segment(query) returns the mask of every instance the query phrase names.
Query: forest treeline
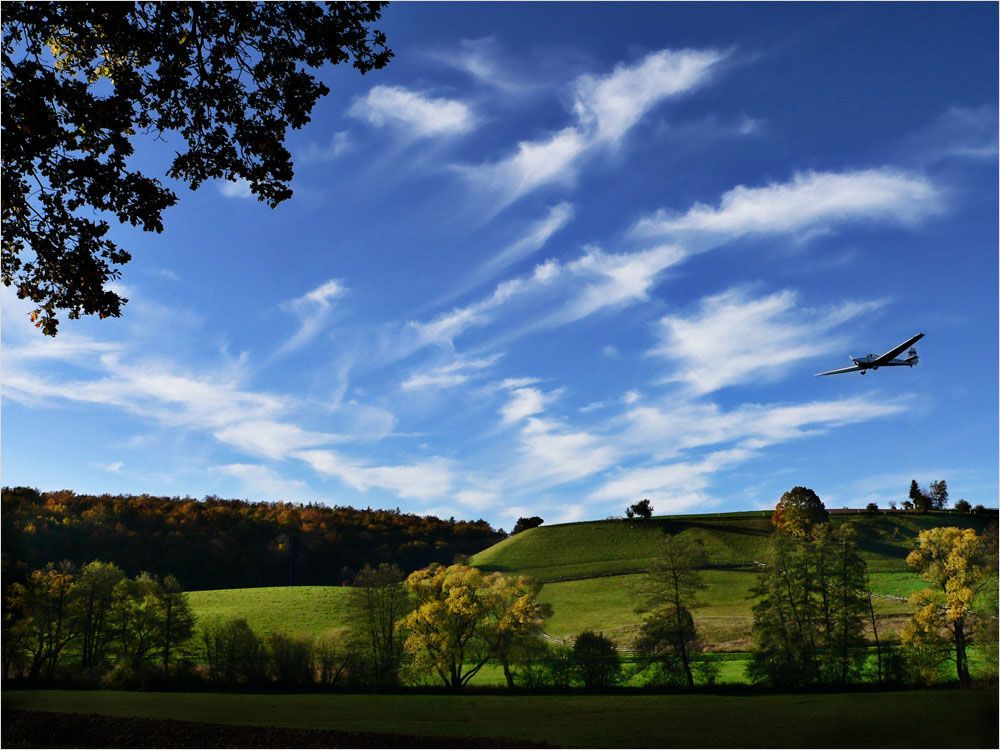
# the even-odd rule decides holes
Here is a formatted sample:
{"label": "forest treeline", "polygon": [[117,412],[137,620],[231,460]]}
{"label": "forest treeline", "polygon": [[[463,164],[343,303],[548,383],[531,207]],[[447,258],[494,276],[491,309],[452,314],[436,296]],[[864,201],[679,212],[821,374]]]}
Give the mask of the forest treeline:
{"label": "forest treeline", "polygon": [[391,563],[407,572],[473,554],[501,540],[506,535],[483,520],[467,521],[409,514],[394,510],[358,509],[346,506],[261,502],[207,497],[203,500],[143,495],[85,495],[66,490],[45,493],[25,486],[2,489],[3,574],[5,581],[20,578],[52,561],[67,561],[81,566],[94,559],[115,563],[130,577],[142,572],[159,576],[174,575],[187,590],[288,585],[340,585],[350,581],[366,564]]}

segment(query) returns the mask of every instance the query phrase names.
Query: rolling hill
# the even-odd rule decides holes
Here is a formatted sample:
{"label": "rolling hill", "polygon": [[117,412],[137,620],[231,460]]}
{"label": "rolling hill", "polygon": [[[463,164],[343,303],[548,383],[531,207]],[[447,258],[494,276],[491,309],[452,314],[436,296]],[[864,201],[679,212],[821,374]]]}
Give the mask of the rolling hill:
{"label": "rolling hill", "polygon": [[[708,567],[703,573],[707,587],[700,595],[703,605],[695,613],[700,633],[714,651],[737,652],[748,648],[752,618],[749,592],[771,528],[769,511],[658,517],[645,521],[611,520],[542,526],[514,535],[471,557],[470,563],[484,570],[529,575],[544,583],[539,599],[553,605],[554,613],[545,625],[549,636],[566,640],[587,629],[603,632],[623,647],[629,647],[641,619],[635,612],[635,585],[656,554],[659,541],[665,532],[701,541],[707,553]],[[923,529],[945,525],[972,527],[981,532],[995,516],[983,517],[946,513],[832,514],[831,524],[854,523],[872,578],[881,635],[896,631],[911,609],[903,599],[923,583],[906,567],[905,559],[911,540]],[[280,631],[304,635],[320,635],[343,625],[346,587],[309,586],[191,592],[191,603],[200,619],[241,615],[261,633]]]}

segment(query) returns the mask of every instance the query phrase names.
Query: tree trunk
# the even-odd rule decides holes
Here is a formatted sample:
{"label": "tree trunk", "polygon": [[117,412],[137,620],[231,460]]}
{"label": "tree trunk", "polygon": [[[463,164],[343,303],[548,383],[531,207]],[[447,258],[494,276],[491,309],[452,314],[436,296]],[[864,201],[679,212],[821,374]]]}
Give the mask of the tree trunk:
{"label": "tree trunk", "polygon": [[502,662],[503,671],[506,681],[508,689],[513,689],[515,686],[512,673],[510,669],[509,662],[505,659],[503,659]]}
{"label": "tree trunk", "polygon": [[873,605],[872,594],[870,588],[866,586],[866,593],[868,598],[869,608],[872,625],[876,648],[877,656],[878,682],[881,684],[883,680],[882,671],[882,661],[880,645],[877,629],[876,620]]}
{"label": "tree trunk", "polygon": [[964,632],[964,618],[960,618],[955,621],[953,628],[956,651],[956,664],[959,682],[965,687],[971,686],[971,677],[969,672],[967,655],[966,650],[966,640]]}

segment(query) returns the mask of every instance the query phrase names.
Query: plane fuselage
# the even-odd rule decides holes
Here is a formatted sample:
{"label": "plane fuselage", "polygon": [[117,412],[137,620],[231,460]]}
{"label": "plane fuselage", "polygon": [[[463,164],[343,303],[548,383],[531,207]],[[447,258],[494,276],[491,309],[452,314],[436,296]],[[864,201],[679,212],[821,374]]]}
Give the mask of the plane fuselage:
{"label": "plane fuselage", "polygon": [[865,357],[850,358],[855,365],[863,369],[871,369],[876,370],[880,367],[901,366],[913,367],[917,362],[913,359],[895,359],[875,365],[871,363],[877,359],[877,355],[869,355]]}

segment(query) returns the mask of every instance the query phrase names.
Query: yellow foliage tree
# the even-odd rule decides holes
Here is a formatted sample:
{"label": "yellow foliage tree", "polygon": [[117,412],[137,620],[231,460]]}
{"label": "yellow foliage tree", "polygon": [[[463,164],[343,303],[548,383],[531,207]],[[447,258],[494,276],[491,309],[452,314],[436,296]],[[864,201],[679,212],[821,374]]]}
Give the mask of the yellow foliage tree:
{"label": "yellow foliage tree", "polygon": [[400,624],[409,632],[403,648],[413,659],[411,668],[417,673],[434,673],[450,688],[462,688],[493,657],[504,663],[508,684],[512,684],[509,666],[523,640],[540,630],[542,619],[548,610],[534,600],[538,589],[527,578],[509,579],[499,573],[489,574],[465,565],[434,566],[416,571],[407,578],[407,585],[417,604]]}
{"label": "yellow foliage tree", "polygon": [[991,570],[986,560],[984,546],[974,530],[951,527],[941,527],[922,531],[917,537],[914,548],[907,557],[907,563],[918,570],[922,578],[933,585],[912,595],[910,600],[918,609],[901,633],[902,642],[916,658],[917,666],[925,679],[933,679],[936,666],[953,646],[958,679],[965,686],[971,682],[968,664],[967,645],[972,635],[969,622],[976,596],[989,579]]}

